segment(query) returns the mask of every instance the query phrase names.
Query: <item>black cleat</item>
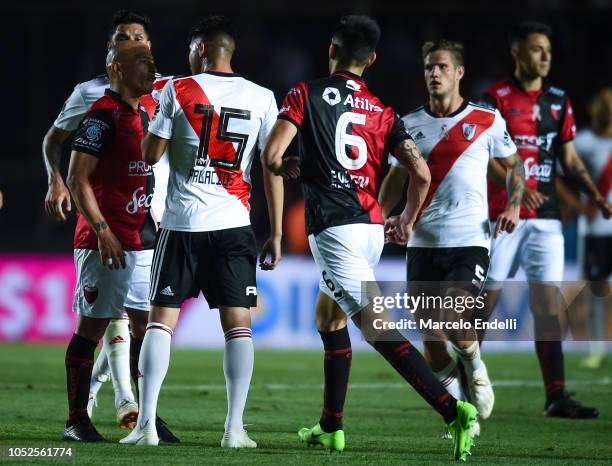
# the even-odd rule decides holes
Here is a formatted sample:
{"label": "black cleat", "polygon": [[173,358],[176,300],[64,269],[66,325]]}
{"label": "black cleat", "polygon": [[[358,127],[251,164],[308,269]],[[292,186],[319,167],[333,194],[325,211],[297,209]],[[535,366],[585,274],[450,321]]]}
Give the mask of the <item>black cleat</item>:
{"label": "black cleat", "polygon": [[571,398],[570,393],[565,393],[564,397],[551,403],[545,408],[544,415],[548,417],[556,417],[574,419],[593,419],[598,417],[599,413],[596,408],[584,406],[579,402]]}
{"label": "black cleat", "polygon": [[63,435],[63,440],[83,442],[102,442],[106,440],[98,433],[88,416],[71,425],[66,425]]}
{"label": "black cleat", "polygon": [[158,436],[161,442],[168,443],[180,443],[180,441],[169,429],[165,421],[163,421],[158,415],[156,418],[156,428]]}

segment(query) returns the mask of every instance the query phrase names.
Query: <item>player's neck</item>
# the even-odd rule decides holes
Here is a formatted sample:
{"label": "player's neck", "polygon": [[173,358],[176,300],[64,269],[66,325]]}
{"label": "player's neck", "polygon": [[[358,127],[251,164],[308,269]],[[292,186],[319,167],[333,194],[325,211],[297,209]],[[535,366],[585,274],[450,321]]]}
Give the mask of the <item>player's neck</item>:
{"label": "player's neck", "polygon": [[363,74],[365,69],[365,66],[343,65],[338,65],[333,68],[333,69],[331,73],[332,74],[343,71],[351,73],[358,76],[362,77]]}
{"label": "player's neck", "polygon": [[234,72],[231,66],[230,61],[222,59],[208,59],[203,61],[202,65],[201,72],[211,72],[228,73],[233,74]]}
{"label": "player's neck", "polygon": [[521,84],[526,91],[537,91],[541,90],[543,85],[543,81],[541,77],[531,77],[525,76],[525,74],[521,72],[520,67],[515,70],[514,76]]}
{"label": "player's neck", "polygon": [[115,92],[117,94],[122,98],[120,99],[133,109],[137,109],[139,107],[139,103],[140,95],[135,95],[127,89],[119,85],[115,85],[111,84],[109,87],[111,91]]}
{"label": "player's neck", "polygon": [[445,116],[450,115],[457,111],[461,107],[464,102],[463,98],[457,91],[447,96],[440,96],[438,97],[430,96],[429,106],[430,110],[434,115],[439,116]]}

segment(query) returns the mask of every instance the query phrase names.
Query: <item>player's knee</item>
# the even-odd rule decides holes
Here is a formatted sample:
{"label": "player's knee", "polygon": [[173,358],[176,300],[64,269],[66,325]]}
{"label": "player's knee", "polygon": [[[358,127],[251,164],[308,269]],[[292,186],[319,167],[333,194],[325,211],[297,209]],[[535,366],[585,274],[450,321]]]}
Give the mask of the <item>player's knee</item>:
{"label": "player's knee", "polygon": [[251,328],[251,316],[248,308],[230,307],[220,307],[220,317],[223,330],[225,332],[237,327],[242,327]]}
{"label": "player's knee", "polygon": [[103,336],[110,319],[106,318],[91,318],[80,316],[77,326],[76,333],[81,336],[88,339],[96,342],[100,340]]}

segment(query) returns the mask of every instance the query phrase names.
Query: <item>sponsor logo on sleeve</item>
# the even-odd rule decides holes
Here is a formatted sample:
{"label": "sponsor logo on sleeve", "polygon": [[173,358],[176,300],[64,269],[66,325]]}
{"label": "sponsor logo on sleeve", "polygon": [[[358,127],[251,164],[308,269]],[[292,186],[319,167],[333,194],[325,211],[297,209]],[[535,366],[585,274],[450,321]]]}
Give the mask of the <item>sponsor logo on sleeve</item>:
{"label": "sponsor logo on sleeve", "polygon": [[87,138],[90,142],[97,142],[101,139],[102,133],[102,131],[99,125],[95,123],[91,123],[87,128],[85,132],[85,134]]}

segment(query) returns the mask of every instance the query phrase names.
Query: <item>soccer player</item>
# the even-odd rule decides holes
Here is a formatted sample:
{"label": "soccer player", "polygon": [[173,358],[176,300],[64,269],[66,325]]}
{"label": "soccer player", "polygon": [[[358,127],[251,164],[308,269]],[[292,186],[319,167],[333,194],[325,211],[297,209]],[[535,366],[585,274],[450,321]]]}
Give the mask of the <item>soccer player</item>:
{"label": "soccer player", "polygon": [[383,157],[390,149],[409,173],[408,202],[401,215],[389,222],[385,228],[390,235],[406,242],[430,183],[429,170],[418,149],[391,107],[384,105],[368,88],[362,77],[364,70],[374,63],[380,32],[378,24],[367,16],[344,16],[332,36],[328,54],[330,76],[313,81],[297,83],[287,94],[263,154],[265,165],[276,174],[292,177],[297,173],[293,163],[282,160],[283,154],[299,130],[301,164],[299,168],[306,205],[306,221],[311,251],[321,273],[320,289],[316,309],[316,323],[324,345],[324,396],[322,417],[314,427],[300,429],[298,437],[309,444],[322,445],[331,451],[343,451],[345,442],[342,420],[352,355],[347,321],[350,317],[372,345],[417,391],[444,418],[455,438],[455,457],[465,459],[472,443],[470,431],[477,414],[475,407],[451,397],[432,372],[419,352],[396,330],[376,331],[371,321],[372,302],[362,291],[362,282],[375,280],[373,269],[379,260],[384,243],[383,217],[377,199],[377,179],[380,174]]}
{"label": "soccer player", "polygon": [[[72,142],[72,151],[67,183],[79,211],[74,240],[74,251],[77,280],[73,309],[79,316],[77,327],[66,352],[66,363],[69,415],[63,439],[90,442],[103,440],[94,427],[87,412],[87,403],[95,349],[111,318],[117,318],[122,316],[130,282],[142,281],[141,274],[149,269],[141,264],[151,260],[155,231],[155,225],[146,202],[136,202],[136,196],[152,196],[153,182],[152,170],[133,171],[133,167],[141,163],[139,147],[145,129],[142,122],[148,119],[139,102],[141,96],[151,91],[155,75],[155,67],[149,47],[136,41],[125,41],[116,45],[108,53],[107,64],[110,86],[103,97],[94,103],[78,127]],[[119,387],[122,392],[117,406],[120,414],[124,410],[131,415],[122,419],[126,427],[135,421],[137,407],[130,390]],[[127,312],[134,330],[146,326],[147,312],[130,308]]]}
{"label": "soccer player", "polygon": [[[167,208],[164,213],[157,239],[151,275],[151,312],[140,359],[140,411],[136,429],[120,443],[158,445],[154,421],[159,392],[169,365],[171,340],[182,303],[202,290],[210,308],[219,308],[225,339],[224,371],[227,389],[228,409],[221,446],[228,448],[254,448],[258,445],[250,439],[243,427],[243,416],[252,374],[254,354],[251,330],[250,308],[256,306],[256,244],[249,218],[250,170],[256,146],[261,150],[276,119],[277,108],[273,93],[236,74],[231,63],[236,44],[236,33],[230,21],[223,16],[208,16],[191,32],[189,62],[193,76],[173,80],[164,87],[157,113],[142,144],[143,156],[147,163],[155,163],[168,146],[170,163]],[[264,246],[260,261],[263,270],[272,270],[279,261],[282,226],[283,180],[265,173],[264,180],[270,218],[271,236]],[[266,260],[267,253],[271,253],[271,260]]]}
{"label": "soccer player", "polygon": [[[512,78],[496,83],[486,91],[485,101],[502,114],[521,157],[526,171],[525,191],[520,214],[521,219],[513,235],[502,235],[492,240],[491,263],[486,286],[488,312],[492,312],[499,298],[502,281],[513,275],[519,265],[524,269],[530,289],[530,304],[534,319],[535,347],[544,380],[546,399],[544,412],[545,416],[572,418],[594,418],[598,416],[598,410],[584,406],[572,399],[566,390],[559,315],[561,299],[558,284],[563,278],[563,240],[558,203],[555,188],[555,166],[558,157],[567,176],[573,178],[592,200],[605,218],[612,214],[612,207],[598,191],[576,151],[574,143],[575,125],[569,98],[563,90],[549,85],[546,79],[550,70],[552,53],[550,28],[546,25],[533,22],[522,22],[514,27],[509,36],[511,53],[515,63],[515,70]],[[489,211],[491,223],[505,210],[507,194],[504,187],[505,171],[494,159],[489,166]]]}
{"label": "soccer player", "polygon": [[[410,286],[412,295],[419,295],[421,290],[455,298],[480,295],[489,264],[489,248],[491,233],[489,229],[487,199],[487,169],[490,158],[496,157],[508,170],[509,202],[496,221],[495,235],[513,231],[518,222],[524,179],[523,167],[499,111],[487,109],[466,100],[460,94],[460,82],[465,72],[463,62],[463,44],[442,39],[434,42],[426,42],[423,47],[424,73],[430,101],[402,118],[407,130],[428,162],[432,178],[428,193],[415,222],[407,250],[407,282],[423,282]],[[468,395],[477,408],[481,419],[488,418],[493,408],[494,395],[485,364],[481,359],[476,334],[472,331],[460,335],[451,334],[452,347],[464,367],[470,391]],[[442,332],[423,339],[427,358],[433,371],[452,396],[458,399],[465,399],[459,379],[457,362],[448,352],[446,334]],[[387,217],[400,198],[408,173],[395,158],[390,158],[391,168],[382,185],[380,195],[383,217]],[[454,319],[440,316],[442,322]]]}
{"label": "soccer player", "polygon": [[[588,321],[589,336],[591,343],[590,354],[581,361],[582,366],[594,369],[600,367],[605,356],[605,348],[607,315],[612,307],[608,279],[612,273],[612,221],[606,219],[591,201],[587,209],[587,214],[579,218],[579,232],[582,244],[581,251],[584,278],[589,282],[588,306],[589,310]],[[590,175],[595,181],[600,193],[612,204],[612,88],[607,87],[598,92],[590,105],[591,128],[580,131],[575,138],[576,149],[581,156]]]}
{"label": "soccer player", "polygon": [[[62,110],[44,138],[43,145],[43,156],[49,179],[49,186],[45,203],[46,213],[61,221],[66,220],[66,213],[71,210],[70,195],[65,185],[60,172],[60,162],[63,144],[74,132],[92,104],[104,95],[109,86],[109,79],[105,74],[89,81],[78,84],[64,104]],[[145,329],[129,329],[127,315],[120,318],[111,320],[104,335],[104,343],[93,369],[87,410],[91,418],[93,407],[97,405],[97,393],[103,383],[109,378],[108,373],[112,372],[116,406],[119,407],[123,399],[133,399],[130,383],[130,375],[137,388],[138,357]],[[150,21],[148,17],[134,10],[119,10],[112,16],[107,47],[111,48],[122,41],[131,40],[143,43],[150,48]],[[156,180],[153,198],[146,201],[150,204],[155,218],[158,222],[163,212],[168,172],[167,157],[163,157],[153,168]],[[148,278],[144,278],[131,284],[125,304],[126,309],[148,310]],[[157,100],[163,86],[168,79],[157,74],[152,93],[141,97],[140,102],[145,108],[150,119],[153,115]],[[119,426],[132,425],[136,406],[124,404],[116,415]],[[167,427],[163,419],[157,418],[158,432],[162,441],[172,443],[179,441]],[[143,269],[142,277],[148,277],[148,272]],[[143,264],[138,267],[150,267],[150,263]]]}

